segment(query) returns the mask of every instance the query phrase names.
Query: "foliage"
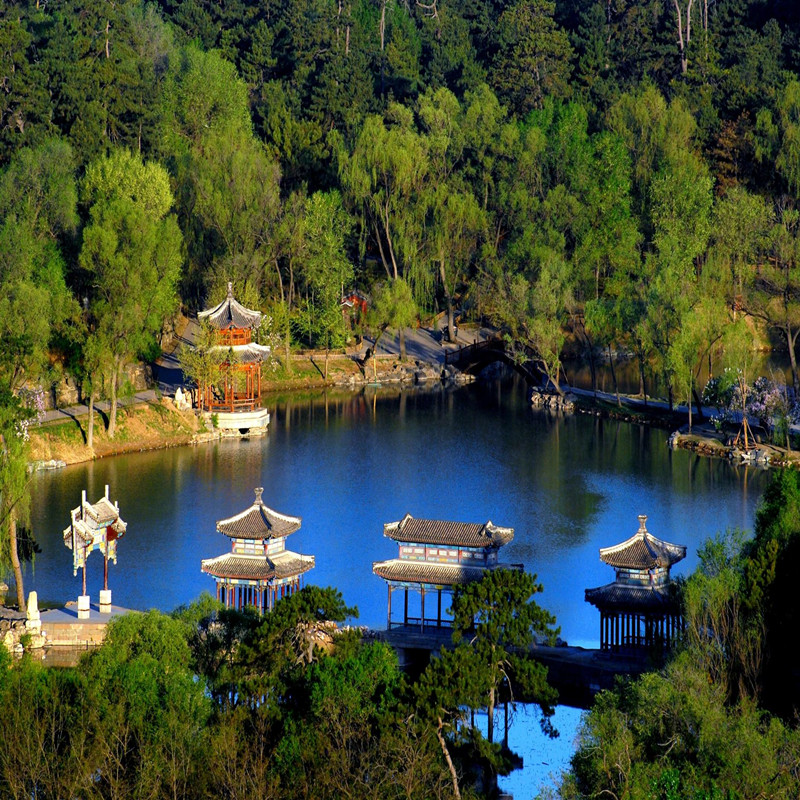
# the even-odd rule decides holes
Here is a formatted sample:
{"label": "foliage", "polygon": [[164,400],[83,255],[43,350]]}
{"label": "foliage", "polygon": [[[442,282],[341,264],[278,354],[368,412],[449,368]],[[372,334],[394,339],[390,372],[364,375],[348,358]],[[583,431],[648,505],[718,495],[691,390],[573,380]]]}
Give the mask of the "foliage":
{"label": "foliage", "polygon": [[465,657],[472,660],[473,670],[481,677],[478,684],[487,687],[489,717],[488,740],[493,741],[493,715],[501,686],[505,686],[511,701],[521,694],[525,699],[538,703],[543,714],[543,728],[551,730],[548,719],[552,712],[557,693],[546,683],[547,670],[528,654],[520,655],[518,651],[527,651],[538,639],[553,642],[558,631],[552,628],[555,618],[536,603],[531,597],[542,590],[535,577],[521,570],[496,569],[488,571],[480,581],[457,587],[452,604],[454,644],[466,637],[469,641]]}

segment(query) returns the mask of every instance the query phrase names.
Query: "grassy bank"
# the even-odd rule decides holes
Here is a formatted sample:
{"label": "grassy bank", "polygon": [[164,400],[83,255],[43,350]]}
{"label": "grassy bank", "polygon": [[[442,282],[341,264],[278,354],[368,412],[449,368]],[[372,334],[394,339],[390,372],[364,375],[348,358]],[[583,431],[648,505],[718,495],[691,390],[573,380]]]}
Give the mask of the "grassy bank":
{"label": "grassy bank", "polygon": [[60,460],[70,464],[123,453],[188,444],[202,429],[201,422],[193,412],[179,412],[170,399],[162,399],[148,403],[127,407],[118,411],[116,437],[110,440],[106,431],[108,420],[105,414],[95,413],[93,449],[88,447],[88,415],[67,421],[48,424],[32,430],[30,434],[31,461]]}

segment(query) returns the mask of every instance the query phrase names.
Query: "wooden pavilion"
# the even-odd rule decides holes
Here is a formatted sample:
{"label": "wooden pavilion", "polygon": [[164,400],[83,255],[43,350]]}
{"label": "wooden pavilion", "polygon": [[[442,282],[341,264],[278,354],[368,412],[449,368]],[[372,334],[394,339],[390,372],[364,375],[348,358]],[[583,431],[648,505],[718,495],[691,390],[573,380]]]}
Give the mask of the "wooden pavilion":
{"label": "wooden pavilion", "polygon": [[270,348],[253,342],[253,333],[262,323],[262,313],[246,308],[233,297],[232,283],[228,282],[227,298],[215,307],[198,313],[198,319],[207,321],[210,326],[216,330],[216,348],[224,351],[225,359],[221,367],[221,381],[219,385],[209,383],[199,387],[199,407],[218,415],[219,427],[240,428],[265,427],[268,421],[268,414],[262,408],[261,364],[270,355]]}
{"label": "wooden pavilion", "polygon": [[[399,548],[398,558],[373,563],[373,573],[386,580],[388,592],[387,629],[402,626],[417,628],[423,633],[426,627],[440,628],[452,625],[452,620],[443,618],[442,594],[452,594],[455,586],[480,580],[486,571],[500,567],[522,569],[522,565],[498,564],[498,550],[513,539],[514,529],[496,526],[489,522],[481,524],[419,519],[407,514],[402,520],[384,525],[384,536],[398,542]],[[392,620],[392,595],[397,590],[403,590],[403,622]],[[409,591],[420,593],[419,616],[409,616]],[[426,617],[426,596],[435,595],[436,617]]]}
{"label": "wooden pavilion", "polygon": [[600,560],[616,569],[616,581],[605,586],[585,590],[585,600],[600,610],[601,616],[600,643],[603,650],[649,649],[656,648],[669,649],[682,633],[684,626],[679,604],[670,575],[671,567],[686,556],[686,547],[660,540],[646,530],[646,515],[640,515],[638,531],[627,540],[614,546],[600,549]]}
{"label": "wooden pavilion", "polygon": [[229,608],[255,607],[260,613],[271,610],[279,599],[291,595],[300,588],[300,576],[315,566],[314,556],[302,555],[285,549],[286,538],[301,527],[301,518],[275,512],[264,504],[262,498],[263,488],[256,488],[254,503],[242,512],[216,523],[217,530],[231,539],[232,551],[214,558],[202,560],[200,570],[214,577],[216,584],[216,597]]}

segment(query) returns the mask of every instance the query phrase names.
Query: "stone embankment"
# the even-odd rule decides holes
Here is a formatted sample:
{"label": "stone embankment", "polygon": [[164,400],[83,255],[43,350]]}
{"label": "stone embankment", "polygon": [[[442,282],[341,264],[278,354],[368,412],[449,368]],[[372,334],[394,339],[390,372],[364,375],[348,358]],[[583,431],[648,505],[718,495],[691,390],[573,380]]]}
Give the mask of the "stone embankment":
{"label": "stone embankment", "polygon": [[446,385],[462,385],[474,381],[474,376],[461,372],[453,366],[444,366],[419,360],[402,361],[395,359],[380,358],[375,366],[368,360],[363,367],[363,373],[335,376],[332,380],[332,385],[344,388],[355,388],[376,383],[384,384],[417,385],[431,385],[440,382]]}
{"label": "stone embankment", "polygon": [[547,391],[537,388],[530,389],[530,402],[532,407],[545,409],[558,412],[567,413],[571,413],[575,412],[576,396],[569,392],[562,394]]}
{"label": "stone embankment", "polygon": [[705,427],[690,433],[687,429],[676,430],[669,436],[668,443],[672,449],[685,449],[707,457],[725,458],[734,463],[750,464],[768,468],[797,468],[800,464],[800,454],[772,445],[760,443],[755,444],[748,450],[734,444],[728,444],[712,429]]}

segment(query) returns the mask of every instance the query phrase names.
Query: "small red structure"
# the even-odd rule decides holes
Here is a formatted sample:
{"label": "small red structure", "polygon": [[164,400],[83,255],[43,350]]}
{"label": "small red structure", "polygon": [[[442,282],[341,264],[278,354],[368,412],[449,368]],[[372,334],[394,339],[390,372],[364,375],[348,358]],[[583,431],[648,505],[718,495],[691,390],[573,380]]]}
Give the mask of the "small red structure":
{"label": "small red structure", "polygon": [[270,355],[270,348],[253,342],[253,333],[261,324],[263,316],[260,312],[246,308],[233,298],[232,283],[228,282],[227,298],[212,309],[199,312],[198,319],[207,321],[217,332],[216,347],[225,351],[226,359],[222,367],[222,387],[206,385],[199,387],[200,407],[210,411],[224,411],[232,413],[239,411],[252,411],[261,407],[261,364]]}
{"label": "small red structure", "polygon": [[[521,565],[499,564],[498,549],[513,539],[514,529],[494,526],[490,521],[484,524],[464,523],[436,520],[416,519],[407,513],[402,520],[384,525],[384,536],[397,541],[399,545],[399,558],[373,563],[373,572],[387,581],[388,596],[387,629],[391,629],[393,625],[417,628],[424,633],[426,626],[439,628],[452,624],[442,616],[442,593],[452,594],[455,586],[481,580],[486,571],[500,567],[508,569],[522,569]],[[392,593],[399,589],[404,590],[403,623],[392,621]],[[420,593],[419,617],[409,616],[409,589]],[[436,592],[436,618],[426,618],[425,602],[426,595]]]}
{"label": "small red structure", "polygon": [[216,597],[229,608],[255,607],[260,613],[271,610],[279,599],[292,594],[300,588],[300,576],[315,566],[314,556],[302,555],[285,549],[285,539],[300,528],[302,519],[274,511],[264,504],[262,498],[263,488],[256,488],[254,504],[240,513],[217,522],[217,530],[232,539],[232,552],[201,561],[201,571],[213,576],[216,582]]}
{"label": "small red structure", "polygon": [[352,290],[342,297],[340,304],[346,326],[351,330],[358,328],[363,325],[366,317],[368,305],[368,297],[362,292],[358,290]]}

